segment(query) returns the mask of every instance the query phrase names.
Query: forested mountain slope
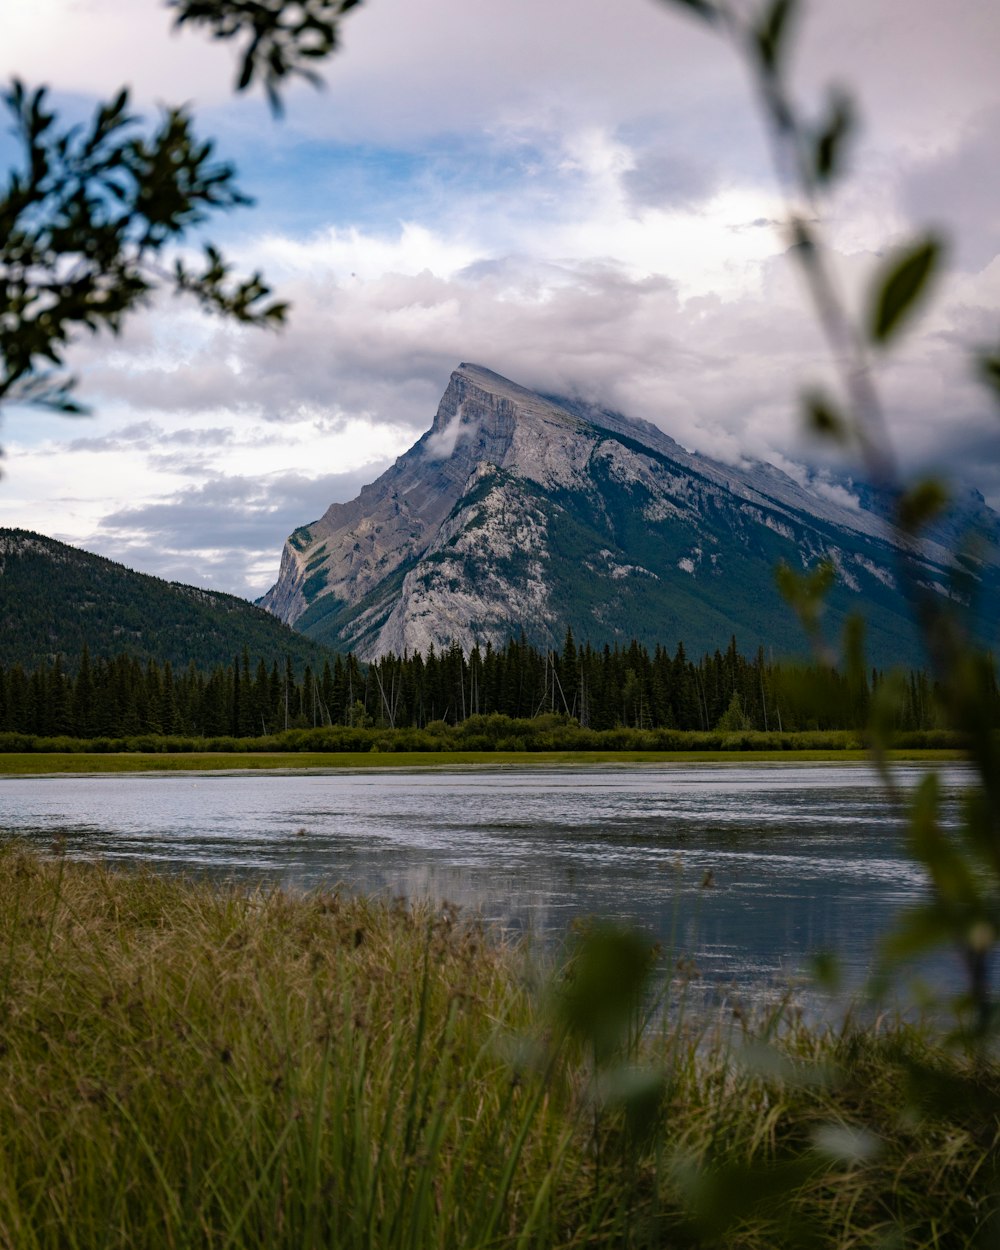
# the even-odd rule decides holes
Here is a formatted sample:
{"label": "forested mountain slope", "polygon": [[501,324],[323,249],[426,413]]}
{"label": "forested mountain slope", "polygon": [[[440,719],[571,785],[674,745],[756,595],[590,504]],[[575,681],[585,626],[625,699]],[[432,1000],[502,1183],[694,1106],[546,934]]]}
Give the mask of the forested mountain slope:
{"label": "forested mountain slope", "polygon": [[69,669],[75,666],[85,644],[94,659],[126,652],[142,660],[169,661],[178,669],[193,661],[201,670],[230,662],[244,650],[281,661],[289,656],[297,667],[320,667],[330,653],[326,647],[297,633],[261,609],[235,596],[171,582],[130,570],[120,564],[29,531],[0,528],[0,664],[34,667],[60,655]]}

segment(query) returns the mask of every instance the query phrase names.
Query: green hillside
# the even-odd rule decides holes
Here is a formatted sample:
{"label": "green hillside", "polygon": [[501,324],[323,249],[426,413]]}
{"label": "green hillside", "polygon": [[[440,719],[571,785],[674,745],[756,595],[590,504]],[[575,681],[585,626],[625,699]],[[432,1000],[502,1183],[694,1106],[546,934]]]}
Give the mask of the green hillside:
{"label": "green hillside", "polygon": [[0,529],[0,664],[33,667],[59,656],[73,669],[85,644],[93,658],[110,657],[126,652],[138,658],[183,667],[193,660],[201,670],[229,662],[246,648],[253,657],[290,658],[297,668],[321,665],[331,654],[328,648],[293,631],[269,613],[236,596],[170,582],[133,571],[113,561],[22,529]]}

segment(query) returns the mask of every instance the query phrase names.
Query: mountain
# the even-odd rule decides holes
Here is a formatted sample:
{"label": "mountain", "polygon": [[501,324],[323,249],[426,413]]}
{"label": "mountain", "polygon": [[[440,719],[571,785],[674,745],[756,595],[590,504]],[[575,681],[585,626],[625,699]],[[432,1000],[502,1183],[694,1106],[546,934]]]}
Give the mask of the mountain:
{"label": "mountain", "polygon": [[[320,519],[294,531],[284,547],[278,581],[259,602],[308,636],[367,658],[449,644],[500,643],[522,629],[535,643],[561,642],[566,629],[596,644],[635,637],[648,644],[684,642],[690,652],[724,647],[734,632],[745,651],[760,646],[780,652],[803,650],[802,630],[775,590],[774,569],[780,559],[799,569],[828,556],[839,571],[826,616],[831,635],[853,610],[865,612],[872,662],[918,659],[917,643],[897,582],[895,552],[887,535],[885,497],[827,486],[809,490],[767,463],[733,467],[687,451],[656,426],[579,402],[532,392],[480,366],[464,363],[453,373],[430,429],[394,465],[350,503],[334,503]],[[949,545],[956,525],[971,522],[980,545],[973,573],[983,619],[995,623],[1000,602],[1000,518],[977,496],[964,501],[962,517],[942,522],[929,546],[924,581],[949,594]]]}
{"label": "mountain", "polygon": [[169,582],[130,570],[117,563],[32,532],[15,529],[0,529],[0,665],[34,667],[61,655],[68,667],[74,667],[85,643],[94,658],[128,652],[143,660],[170,661],[175,668],[184,667],[193,659],[201,670],[232,662],[246,647],[254,660],[259,656],[282,663],[288,655],[299,670],[307,663],[315,667],[329,657],[327,649],[277,621],[273,615],[235,596]]}

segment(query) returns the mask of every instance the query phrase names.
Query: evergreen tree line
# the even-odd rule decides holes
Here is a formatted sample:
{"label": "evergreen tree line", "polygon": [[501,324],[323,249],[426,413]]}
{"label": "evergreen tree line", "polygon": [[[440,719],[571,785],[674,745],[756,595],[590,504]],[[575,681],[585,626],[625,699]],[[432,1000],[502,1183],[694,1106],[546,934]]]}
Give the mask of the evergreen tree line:
{"label": "evergreen tree line", "polygon": [[[868,723],[872,697],[886,679],[880,672],[851,677],[822,665],[783,665],[740,654],[734,637],[727,649],[690,661],[681,643],[673,654],[658,646],[652,653],[635,641],[626,646],[578,646],[569,631],[560,650],[542,650],[519,638],[498,649],[474,647],[467,657],[458,646],[360,664],[352,654],[332,658],[318,673],[308,666],[297,675],[291,660],[252,663],[248,652],[206,673],[193,664],[176,674],[170,663],[142,662],[128,655],[92,661],[85,648],[74,676],[58,660],[27,673],[20,665],[0,669],[0,732],[87,738],[163,735],[261,737],[292,729],[346,726],[357,728],[423,728],[432,723],[460,724],[471,717],[498,713],[518,720],[555,713],[596,731],[616,728],[785,732],[861,728]],[[934,729],[940,724],[932,682],[920,671],[893,678],[892,719],[897,730]],[[994,722],[1000,724],[1000,703],[993,678]]]}

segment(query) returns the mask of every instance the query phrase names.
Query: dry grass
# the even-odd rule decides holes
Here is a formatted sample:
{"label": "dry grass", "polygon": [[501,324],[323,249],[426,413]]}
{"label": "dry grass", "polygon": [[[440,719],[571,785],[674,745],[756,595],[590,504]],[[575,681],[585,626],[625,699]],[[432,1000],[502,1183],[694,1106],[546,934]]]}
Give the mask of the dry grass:
{"label": "dry grass", "polygon": [[[552,978],[535,971],[523,954],[452,912],[322,894],[253,893],[39,857],[10,844],[0,851],[0,1245],[7,1247],[473,1247],[721,1244],[751,1247],[795,1244],[811,1222],[829,1247],[973,1245],[995,1202],[998,1076],[991,1066],[969,1075],[962,1063],[909,1031],[817,1033],[786,1019],[777,1046],[748,1045],[742,1032],[690,1030],[669,1013],[654,1030],[637,1030],[634,1011],[611,1043],[600,980],[587,989],[601,1001],[567,1014],[572,987],[588,986],[586,952]],[[972,1104],[916,1109],[902,1083],[923,1070],[939,1073],[943,1089],[981,1093]]]}

